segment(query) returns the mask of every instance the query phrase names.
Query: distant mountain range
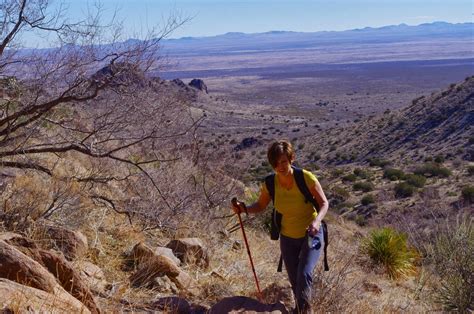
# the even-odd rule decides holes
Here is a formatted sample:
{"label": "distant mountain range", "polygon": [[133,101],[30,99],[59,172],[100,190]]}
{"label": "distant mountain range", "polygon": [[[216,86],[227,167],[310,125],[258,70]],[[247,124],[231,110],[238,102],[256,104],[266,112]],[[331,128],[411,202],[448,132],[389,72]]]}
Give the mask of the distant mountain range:
{"label": "distant mountain range", "polygon": [[168,53],[175,54],[200,54],[204,52],[239,53],[243,52],[272,50],[305,49],[323,45],[356,43],[357,44],[375,44],[397,42],[450,39],[457,39],[470,44],[474,55],[474,23],[459,23],[455,24],[444,22],[435,22],[411,26],[404,24],[386,26],[378,28],[366,27],[366,28],[341,31],[302,32],[282,31],[274,31],[250,34],[235,32],[209,37],[185,37],[178,39],[169,39],[162,42],[163,46]]}

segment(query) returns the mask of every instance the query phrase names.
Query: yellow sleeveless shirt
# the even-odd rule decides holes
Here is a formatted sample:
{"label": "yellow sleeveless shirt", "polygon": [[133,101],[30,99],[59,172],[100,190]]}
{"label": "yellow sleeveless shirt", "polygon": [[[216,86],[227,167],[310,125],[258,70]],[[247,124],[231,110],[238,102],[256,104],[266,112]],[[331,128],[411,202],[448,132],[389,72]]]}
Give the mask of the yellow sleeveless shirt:
{"label": "yellow sleeveless shirt", "polygon": [[[306,230],[309,225],[316,217],[317,213],[310,202],[306,203],[303,195],[300,191],[295,181],[289,190],[288,190],[280,185],[277,174],[275,177],[275,198],[274,205],[276,210],[283,215],[282,221],[281,232],[282,235],[292,238],[301,238],[305,236]],[[313,187],[317,181],[315,175],[308,171],[303,169],[303,171],[305,182],[308,188]],[[262,185],[261,192],[270,195],[264,182]]]}

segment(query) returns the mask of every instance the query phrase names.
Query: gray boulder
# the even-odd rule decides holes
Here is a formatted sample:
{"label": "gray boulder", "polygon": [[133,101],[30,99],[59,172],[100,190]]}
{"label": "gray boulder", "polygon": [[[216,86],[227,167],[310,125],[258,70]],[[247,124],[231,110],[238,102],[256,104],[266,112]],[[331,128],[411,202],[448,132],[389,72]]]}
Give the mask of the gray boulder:
{"label": "gray boulder", "polygon": [[199,79],[194,79],[190,81],[189,86],[193,87],[208,94],[208,89],[206,85],[203,80]]}

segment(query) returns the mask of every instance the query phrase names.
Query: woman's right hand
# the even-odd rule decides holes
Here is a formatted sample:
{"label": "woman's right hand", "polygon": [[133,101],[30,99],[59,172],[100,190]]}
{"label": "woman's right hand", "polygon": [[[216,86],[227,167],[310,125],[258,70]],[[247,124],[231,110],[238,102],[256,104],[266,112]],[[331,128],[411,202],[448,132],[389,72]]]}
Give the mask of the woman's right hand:
{"label": "woman's right hand", "polygon": [[235,199],[234,197],[231,202],[232,206],[232,208],[235,214],[239,214],[245,212],[246,207],[245,203],[237,201],[236,197]]}

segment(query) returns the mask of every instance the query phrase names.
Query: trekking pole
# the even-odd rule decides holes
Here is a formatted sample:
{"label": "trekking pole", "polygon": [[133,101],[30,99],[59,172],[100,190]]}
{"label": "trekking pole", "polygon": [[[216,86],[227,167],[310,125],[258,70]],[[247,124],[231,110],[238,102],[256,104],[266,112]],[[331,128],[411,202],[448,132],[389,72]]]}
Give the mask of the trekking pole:
{"label": "trekking pole", "polygon": [[[255,280],[258,293],[258,297],[259,301],[262,301],[262,295],[260,289],[258,280],[254,266],[249,246],[244,228],[240,213],[240,210],[238,214],[239,221],[243,236],[247,251]],[[231,201],[234,206],[240,208],[238,204],[237,199],[234,197]],[[247,208],[246,210],[245,203],[243,206],[246,213],[248,216]]]}

